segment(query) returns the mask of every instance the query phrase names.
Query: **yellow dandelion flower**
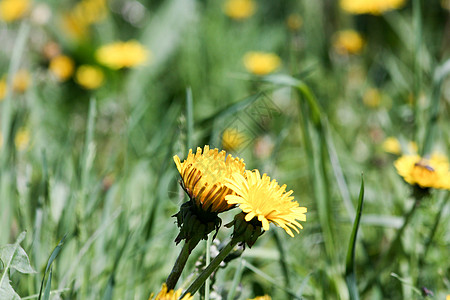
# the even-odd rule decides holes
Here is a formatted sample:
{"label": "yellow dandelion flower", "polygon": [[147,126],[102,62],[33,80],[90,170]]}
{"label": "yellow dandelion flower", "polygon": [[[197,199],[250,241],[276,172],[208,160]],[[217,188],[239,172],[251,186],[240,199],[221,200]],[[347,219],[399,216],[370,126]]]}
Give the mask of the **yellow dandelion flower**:
{"label": "yellow dandelion flower", "polygon": [[6,22],[12,22],[21,18],[26,14],[29,9],[31,5],[29,0],[1,0],[0,3],[0,20],[2,20]]}
{"label": "yellow dandelion flower", "polygon": [[406,0],[340,0],[340,5],[343,10],[349,13],[354,14],[368,14],[379,15],[387,11],[397,9],[403,6]]}
{"label": "yellow dandelion flower", "polygon": [[231,128],[226,128],[228,129],[225,129],[222,135],[222,142],[223,148],[229,151],[231,151],[239,149],[244,143],[247,139],[247,137],[242,133],[235,129]]}
{"label": "yellow dandelion flower", "polygon": [[110,68],[115,69],[128,68],[138,66],[144,64],[149,58],[149,51],[142,45],[138,42],[134,40],[123,42],[117,42],[105,45],[99,48],[96,52],[96,57],[99,62],[104,65]]}
{"label": "yellow dandelion flower", "polygon": [[370,88],[366,90],[363,96],[363,102],[366,106],[371,108],[375,108],[379,107],[381,102],[382,96],[381,92],[378,89],[374,88]]}
{"label": "yellow dandelion flower", "polygon": [[385,152],[397,155],[400,155],[401,153],[401,145],[398,139],[394,137],[389,137],[385,139],[382,145],[382,147]]}
{"label": "yellow dandelion flower", "polygon": [[306,221],[306,215],[307,209],[299,206],[298,202],[292,200],[295,198],[291,195],[294,191],[285,192],[286,184],[280,187],[276,180],[272,180],[264,173],[262,178],[258,170],[250,171],[246,170],[245,177],[241,174],[236,173],[232,175],[232,179],[227,180],[226,186],[238,195],[227,195],[225,198],[230,205],[238,205],[241,210],[246,213],[245,220],[249,223],[255,216],[262,224],[262,226],[265,231],[269,230],[269,222],[276,224],[285,230],[289,235],[293,237],[292,229],[299,233],[297,227],[303,229],[302,225],[295,220]]}
{"label": "yellow dandelion flower", "polygon": [[4,77],[0,79],[0,101],[4,99],[6,97],[7,85],[6,81],[6,77]]}
{"label": "yellow dandelion flower", "polygon": [[303,24],[303,20],[301,16],[299,14],[295,14],[295,13],[289,15],[286,21],[286,24],[289,29],[293,31],[297,31],[301,28]]}
{"label": "yellow dandelion flower", "polygon": [[26,149],[29,143],[30,139],[30,134],[29,130],[22,128],[17,131],[14,141],[17,150],[22,151]]}
{"label": "yellow dandelion flower", "polygon": [[15,75],[13,79],[13,90],[17,92],[22,93],[26,91],[29,86],[31,82],[31,76],[29,72],[29,71],[23,69],[18,71]]}
{"label": "yellow dandelion flower", "polygon": [[52,58],[49,64],[49,69],[56,77],[59,81],[65,81],[69,79],[72,75],[74,70],[74,62],[70,57],[63,55],[59,55],[53,58]]}
{"label": "yellow dandelion flower", "polygon": [[281,59],[277,55],[273,53],[255,52],[249,52],[245,54],[243,61],[245,68],[250,72],[256,75],[266,75],[273,72],[279,67],[281,63]]}
{"label": "yellow dandelion flower", "polygon": [[99,67],[88,65],[81,65],[77,70],[75,76],[75,81],[81,86],[86,89],[96,89],[101,86],[104,80],[104,76],[103,72]]}
{"label": "yellow dandelion flower", "polygon": [[[167,285],[164,283],[161,290],[156,296],[157,297],[153,298],[153,294],[151,294],[149,300],[178,300],[182,293],[182,289],[178,289],[177,291],[172,290],[168,291]],[[180,299],[181,300],[191,300],[195,297],[192,296],[188,293],[187,295]]]}
{"label": "yellow dandelion flower", "polygon": [[235,194],[231,189],[225,186],[225,179],[230,178],[233,173],[243,174],[245,169],[245,165],[242,159],[234,158],[230,155],[226,156],[226,151],[219,152],[218,149],[210,149],[207,144],[203,150],[203,154],[201,148],[197,148],[197,152],[193,155],[192,148],[189,152],[187,159],[182,163],[177,155],[174,156],[174,161],[181,176],[183,185],[190,198],[195,202],[196,206],[200,208],[204,211],[207,211],[219,213],[231,209],[235,205],[225,202],[225,195]]}
{"label": "yellow dandelion flower", "polygon": [[246,299],[249,300],[272,300],[272,299],[269,295],[265,295],[263,296],[258,296],[254,298],[250,299]]}
{"label": "yellow dandelion flower", "polygon": [[224,6],[224,10],[225,14],[231,18],[239,20],[245,19],[253,15],[255,11],[256,7],[255,1],[251,0],[227,0]]}
{"label": "yellow dandelion flower", "polygon": [[357,54],[361,52],[365,43],[363,37],[357,32],[353,30],[343,30],[338,32],[334,35],[333,42],[333,47],[337,53],[342,55],[349,54]]}
{"label": "yellow dandelion flower", "polygon": [[412,185],[417,185],[422,188],[428,188],[445,189],[450,190],[450,173],[448,159],[444,156],[435,154],[429,159],[420,157],[419,155],[404,155],[395,161],[394,165],[399,175],[401,175],[406,182]]}

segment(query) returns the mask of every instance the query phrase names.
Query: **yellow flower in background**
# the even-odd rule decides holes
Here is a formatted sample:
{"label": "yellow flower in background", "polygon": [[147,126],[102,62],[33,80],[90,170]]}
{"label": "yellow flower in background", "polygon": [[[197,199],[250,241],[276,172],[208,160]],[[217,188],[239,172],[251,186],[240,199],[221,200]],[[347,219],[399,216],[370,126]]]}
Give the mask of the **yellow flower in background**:
{"label": "yellow flower in background", "polygon": [[18,70],[13,79],[13,90],[17,92],[22,93],[26,91],[29,86],[31,82],[31,75],[28,70],[23,69],[19,71]]}
{"label": "yellow flower in background", "polygon": [[[182,293],[182,289],[178,289],[177,291],[172,290],[168,291],[166,284],[164,283],[161,290],[156,296],[157,297],[153,298],[153,294],[151,294],[149,300],[178,300]],[[180,299],[181,300],[191,300],[195,297],[192,296],[191,297],[189,293],[187,295]]]}
{"label": "yellow flower in background", "polygon": [[430,159],[421,157],[418,155],[404,155],[395,161],[394,165],[397,170],[398,174],[402,176],[406,182],[412,185],[417,185],[423,188],[428,188],[445,189],[450,190],[450,173],[448,160],[445,156],[433,154]]}
{"label": "yellow flower in background", "polygon": [[70,57],[63,55],[59,55],[53,58],[52,58],[49,64],[49,69],[56,77],[59,81],[65,81],[69,79],[72,75],[74,71],[74,62]]}
{"label": "yellow flower in background", "polygon": [[256,75],[266,75],[273,72],[279,67],[281,63],[281,59],[277,55],[273,53],[257,52],[249,52],[245,54],[243,61],[245,68],[250,72]]}
{"label": "yellow flower in background", "polygon": [[293,31],[297,31],[301,28],[303,24],[303,20],[301,16],[298,14],[290,14],[287,19],[286,22],[288,28]]}
{"label": "yellow flower in background", "polygon": [[6,22],[11,22],[21,18],[22,17],[26,14],[29,9],[32,3],[28,0],[0,0],[0,20],[2,20]]}
{"label": "yellow flower in background", "polygon": [[224,10],[225,14],[231,18],[240,20],[245,19],[253,15],[255,11],[256,7],[255,1],[251,0],[227,0],[224,6]]}
{"label": "yellow flower in background", "polygon": [[138,42],[134,40],[123,42],[117,42],[105,45],[99,48],[96,52],[96,57],[99,62],[104,65],[110,68],[115,69],[127,68],[139,66],[144,64],[149,58],[149,52],[143,45]]}
{"label": "yellow flower in background", "polygon": [[368,14],[379,15],[387,11],[388,11],[400,8],[407,0],[340,0],[340,5],[343,10],[349,13],[354,14]]}
{"label": "yellow flower in background", "polygon": [[17,150],[22,151],[26,149],[29,143],[30,139],[30,134],[29,130],[22,128],[17,131],[14,141],[15,145],[15,146]]}
{"label": "yellow flower in background", "polygon": [[0,79],[0,101],[4,99],[6,97],[7,85],[6,81],[6,77],[5,76]]}
{"label": "yellow flower in background", "polygon": [[260,296],[250,299],[247,300],[272,300],[272,298],[268,295],[263,295],[265,296]]}
{"label": "yellow flower in background", "polygon": [[86,89],[96,89],[102,85],[104,81],[104,76],[103,71],[99,67],[88,65],[81,65],[77,70],[75,76],[75,81],[81,86]]}
{"label": "yellow flower in background", "polygon": [[295,198],[291,195],[294,191],[285,192],[286,184],[280,187],[276,180],[272,180],[264,173],[262,178],[258,170],[251,171],[245,170],[245,176],[238,173],[232,174],[232,179],[228,179],[226,185],[228,188],[234,191],[237,195],[227,195],[225,198],[230,205],[239,205],[239,208],[246,214],[245,219],[248,222],[256,217],[262,224],[262,226],[265,231],[269,230],[269,222],[276,224],[285,230],[289,235],[293,237],[292,229],[299,233],[297,227],[301,229],[304,227],[296,221],[306,221],[306,215],[307,209],[299,206],[298,202],[292,200]]}
{"label": "yellow flower in background", "polygon": [[353,30],[343,30],[338,32],[334,35],[333,42],[333,46],[336,52],[341,55],[350,54],[357,54],[361,52],[365,43],[365,42],[361,35],[357,32]]}
{"label": "yellow flower in background", "polygon": [[183,185],[190,198],[195,202],[196,206],[200,208],[204,211],[207,211],[219,213],[230,209],[235,206],[224,201],[226,195],[235,194],[232,190],[225,185],[225,178],[231,178],[232,174],[236,173],[240,174],[244,174],[245,169],[245,165],[242,159],[234,158],[230,155],[226,156],[225,150],[220,152],[216,149],[211,150],[207,144],[203,150],[197,147],[197,151],[194,155],[191,148],[187,158],[183,163],[176,154],[174,160],[182,179]]}
{"label": "yellow flower in background", "polygon": [[368,107],[372,108],[376,108],[380,106],[382,98],[381,92],[378,89],[374,88],[370,88],[366,90],[363,96],[363,103]]}
{"label": "yellow flower in background", "polygon": [[229,128],[225,129],[222,135],[222,145],[225,150],[231,151],[239,149],[243,144],[246,141],[247,137],[242,133],[233,128]]}
{"label": "yellow flower in background", "polygon": [[389,137],[385,139],[382,145],[382,147],[385,152],[397,155],[400,155],[402,151],[401,150],[401,145],[398,139],[394,137]]}

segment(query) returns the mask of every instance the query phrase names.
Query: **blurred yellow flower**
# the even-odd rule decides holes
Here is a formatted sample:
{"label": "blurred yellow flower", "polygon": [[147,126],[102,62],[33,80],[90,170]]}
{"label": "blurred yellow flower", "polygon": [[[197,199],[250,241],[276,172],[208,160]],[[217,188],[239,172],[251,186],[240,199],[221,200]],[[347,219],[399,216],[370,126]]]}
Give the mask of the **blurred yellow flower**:
{"label": "blurred yellow flower", "polygon": [[340,0],[340,5],[343,10],[349,13],[354,14],[368,14],[379,15],[387,11],[396,9],[401,7],[407,0]]}
{"label": "blurred yellow flower", "polygon": [[233,128],[228,128],[226,129],[225,129],[222,135],[222,145],[225,150],[229,151],[233,151],[238,149],[242,146],[246,139],[246,136],[242,133]]}
{"label": "blurred yellow flower", "polygon": [[88,65],[81,65],[77,70],[75,76],[75,81],[81,86],[86,89],[96,89],[101,86],[104,80],[104,76],[103,72],[99,67]]}
{"label": "blurred yellow flower", "polygon": [[269,295],[263,295],[265,296],[260,296],[250,299],[246,299],[249,300],[272,300],[272,299]]}
{"label": "blurred yellow flower", "polygon": [[6,22],[11,22],[21,18],[22,17],[26,14],[29,9],[31,5],[30,1],[28,0],[0,0],[0,20],[2,20]]}
{"label": "blurred yellow flower", "polygon": [[257,52],[249,52],[245,54],[243,61],[245,68],[250,72],[256,75],[266,75],[273,72],[279,67],[281,63],[281,59],[277,55],[273,53]]}
{"label": "blurred yellow flower", "polygon": [[286,23],[289,29],[293,31],[297,31],[301,28],[303,24],[303,20],[301,16],[299,14],[295,14],[295,13],[289,15],[286,21]]}
{"label": "blurred yellow flower", "polygon": [[176,154],[173,159],[181,176],[184,189],[199,208],[205,211],[219,213],[231,209],[235,205],[229,204],[225,200],[226,195],[235,194],[232,190],[225,186],[225,178],[230,178],[233,173],[243,174],[245,169],[245,165],[243,161],[238,158],[234,158],[230,155],[226,156],[225,150],[220,152],[216,149],[210,150],[207,144],[203,150],[203,154],[201,148],[197,148],[196,154],[193,154],[191,149],[186,160],[182,163]]}
{"label": "blurred yellow flower", "polygon": [[65,81],[71,77],[74,71],[74,62],[70,57],[63,55],[59,55],[51,59],[49,66],[49,70],[54,74],[59,81]]}
{"label": "blurred yellow flower", "polygon": [[428,188],[445,189],[450,190],[450,173],[448,160],[445,156],[433,154],[430,159],[421,157],[418,155],[404,155],[395,161],[394,165],[399,175],[403,177],[405,181],[412,185],[417,185],[422,188]]}
{"label": "blurred yellow flower", "polygon": [[240,20],[245,19],[253,15],[255,11],[256,7],[255,1],[251,0],[227,0],[224,6],[224,10],[225,14],[231,18]]}
{"label": "blurred yellow flower", "polygon": [[366,90],[363,96],[363,103],[368,107],[372,108],[376,108],[380,106],[381,101],[382,97],[381,93],[378,89],[374,88],[370,88]]}
{"label": "blurred yellow flower", "polygon": [[153,294],[151,294],[149,300],[192,300],[194,297],[189,294],[189,293],[185,296],[183,298],[179,299],[182,293],[182,289],[178,289],[177,291],[171,290],[169,292],[165,283],[163,283],[161,291],[157,294],[155,298],[153,298]]}
{"label": "blurred yellow flower", "polygon": [[0,79],[0,101],[4,99],[6,97],[7,85],[6,81],[6,77],[5,76]]}
{"label": "blurred yellow flower", "polygon": [[388,153],[391,153],[397,155],[401,154],[401,145],[397,138],[393,137],[389,137],[387,138],[386,138],[382,145],[383,150]]}
{"label": "blurred yellow flower", "polygon": [[276,180],[270,180],[270,177],[265,174],[261,177],[260,172],[256,169],[252,171],[245,170],[245,176],[239,173],[235,173],[231,175],[231,179],[227,179],[226,186],[237,194],[235,195],[227,195],[225,198],[229,205],[239,205],[239,208],[246,214],[245,221],[250,222],[253,218],[257,218],[262,224],[262,228],[266,231],[269,230],[269,221],[283,228],[291,237],[295,237],[291,230],[292,229],[299,233],[298,228],[303,229],[302,225],[296,221],[306,221],[306,215],[307,209],[299,206],[298,202],[292,200],[295,198],[291,195],[294,191],[285,192],[286,184],[280,187]]}
{"label": "blurred yellow flower", "polygon": [[14,141],[15,145],[15,146],[17,150],[22,151],[26,149],[29,143],[30,139],[30,134],[29,130],[22,128],[17,131]]}
{"label": "blurred yellow flower", "polygon": [[29,86],[31,82],[31,75],[28,70],[23,69],[18,71],[17,72],[14,77],[13,82],[13,90],[17,92],[22,93],[26,91]]}
{"label": "blurred yellow flower", "polygon": [[365,43],[365,42],[361,35],[357,31],[351,30],[343,30],[338,32],[334,35],[333,42],[333,46],[335,50],[338,54],[344,55],[349,54],[357,54],[361,52]]}
{"label": "blurred yellow flower", "polygon": [[149,58],[149,52],[143,45],[138,42],[134,40],[123,42],[117,42],[105,45],[99,48],[96,52],[96,58],[100,63],[113,69],[119,69],[123,68],[128,67],[128,68],[138,66],[144,64]]}

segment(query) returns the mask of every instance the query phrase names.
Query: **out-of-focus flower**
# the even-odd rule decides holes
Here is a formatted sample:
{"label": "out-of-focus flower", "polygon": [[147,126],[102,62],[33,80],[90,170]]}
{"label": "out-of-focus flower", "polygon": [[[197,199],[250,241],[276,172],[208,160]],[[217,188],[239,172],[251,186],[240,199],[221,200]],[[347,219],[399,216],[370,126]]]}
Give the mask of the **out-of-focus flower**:
{"label": "out-of-focus flower", "polygon": [[[178,289],[177,291],[172,290],[168,291],[168,289],[165,283],[163,283],[161,291],[153,298],[153,292],[150,296],[149,300],[178,300],[182,293],[182,289]],[[191,300],[195,297],[192,296],[188,293],[187,295],[180,299],[181,300]]]}
{"label": "out-of-focus flower", "polygon": [[382,145],[382,147],[385,152],[397,155],[401,154],[401,145],[398,139],[394,137],[390,137],[386,138]]}
{"label": "out-of-focus flower", "polygon": [[264,136],[258,138],[255,143],[254,148],[254,154],[260,159],[265,159],[269,157],[271,155],[274,148],[274,142],[272,138],[268,135],[264,135]]}
{"label": "out-of-focus flower", "polygon": [[54,74],[59,81],[65,81],[69,79],[72,75],[74,71],[74,61],[69,57],[64,55],[60,55],[51,59],[49,66],[49,70]]}
{"label": "out-of-focus flower", "polygon": [[149,59],[150,53],[143,45],[138,42],[134,40],[123,42],[117,42],[105,45],[99,48],[96,52],[96,57],[99,62],[104,65],[108,67],[113,69],[117,69],[135,67],[143,64]]}
{"label": "out-of-focus flower", "polygon": [[353,30],[343,30],[338,32],[334,35],[333,42],[333,46],[336,52],[341,55],[352,54],[359,54],[363,48],[365,42],[361,35],[357,32]]}
{"label": "out-of-focus flower", "polygon": [[26,91],[29,86],[31,82],[31,75],[28,70],[22,69],[15,74],[13,81],[13,90],[17,92],[22,93]]}
{"label": "out-of-focus flower", "polygon": [[29,143],[30,139],[30,133],[28,129],[22,128],[17,131],[14,141],[16,149],[17,149],[20,151],[22,151],[26,149]]}
{"label": "out-of-focus flower", "polygon": [[222,145],[225,150],[229,151],[233,151],[239,149],[244,143],[247,139],[247,138],[244,134],[233,128],[228,128],[226,129],[225,129],[222,135]]}
{"label": "out-of-focus flower", "polygon": [[405,181],[412,185],[417,185],[422,188],[428,188],[445,189],[450,190],[450,174],[449,165],[447,157],[436,154],[432,154],[430,159],[421,157],[418,155],[404,155],[395,161],[394,165],[399,175],[403,177]]}
{"label": "out-of-focus flower", "polygon": [[370,88],[366,90],[363,96],[363,102],[366,106],[371,108],[375,108],[379,107],[381,102],[382,96],[379,90],[375,88]]}
{"label": "out-of-focus flower", "polygon": [[103,72],[99,67],[88,65],[81,65],[77,70],[75,76],[75,81],[81,86],[86,89],[96,89],[101,86],[104,81],[104,76]]}
{"label": "out-of-focus flower", "polygon": [[269,295],[263,295],[265,296],[260,296],[250,299],[246,299],[249,300],[272,300],[272,299]]}
{"label": "out-of-focus flower", "polygon": [[255,11],[256,7],[255,1],[251,0],[227,0],[224,6],[224,10],[225,14],[231,18],[239,20],[245,19],[253,15]]}
{"label": "out-of-focus flower", "polygon": [[106,17],[107,13],[107,9],[106,0],[82,0],[76,4],[70,12],[63,14],[62,19],[62,24],[67,33],[71,35],[74,39],[82,39],[86,37],[88,33],[89,26],[93,24],[97,23],[101,21]]}
{"label": "out-of-focus flower", "polygon": [[232,174],[232,179],[227,179],[226,186],[237,194],[235,195],[227,195],[225,198],[229,205],[238,205],[245,215],[245,221],[249,222],[256,217],[258,221],[262,223],[262,227],[265,231],[269,230],[269,222],[276,224],[285,230],[290,236],[295,237],[291,229],[299,233],[298,228],[303,229],[302,225],[296,221],[306,221],[306,216],[307,208],[299,206],[298,202],[294,201],[291,195],[293,191],[285,192],[286,184],[280,187],[276,180],[272,180],[264,173],[262,178],[258,170],[250,171],[246,170],[244,175],[237,173]]}
{"label": "out-of-focus flower", "polygon": [[39,25],[43,25],[48,23],[52,16],[52,12],[50,7],[47,4],[43,3],[38,3],[33,9],[31,13],[31,20],[35,23]]}
{"label": "out-of-focus flower", "polygon": [[1,79],[0,77],[0,101],[4,99],[6,96],[7,87],[6,78],[4,75]]}
{"label": "out-of-focus flower", "polygon": [[21,18],[26,14],[29,9],[31,5],[30,1],[28,0],[0,0],[0,20],[2,20],[6,22],[12,22]]}
{"label": "out-of-focus flower", "polygon": [[297,31],[301,28],[303,24],[303,20],[301,16],[299,14],[295,14],[295,13],[289,15],[286,21],[286,24],[289,29],[293,31]]}
{"label": "out-of-focus flower", "polygon": [[[441,3],[442,8],[449,10],[450,10],[450,0],[442,0],[440,1]],[[447,299],[445,300],[450,300],[450,295],[447,295]]]}
{"label": "out-of-focus flower", "polygon": [[273,53],[257,52],[249,52],[245,54],[243,61],[245,68],[250,72],[256,75],[266,75],[275,71],[281,64],[281,60],[278,55]]}
{"label": "out-of-focus flower", "polygon": [[343,10],[349,13],[354,14],[368,14],[379,15],[387,11],[393,10],[402,7],[406,0],[340,0],[340,5]]}

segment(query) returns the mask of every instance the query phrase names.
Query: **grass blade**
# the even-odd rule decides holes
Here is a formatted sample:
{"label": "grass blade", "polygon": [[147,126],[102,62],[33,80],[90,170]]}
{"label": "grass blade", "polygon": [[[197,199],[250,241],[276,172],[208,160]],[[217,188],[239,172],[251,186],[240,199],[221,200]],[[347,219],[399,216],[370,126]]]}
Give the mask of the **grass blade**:
{"label": "grass blade", "polygon": [[52,270],[51,268],[50,271],[47,282],[44,293],[44,295],[43,299],[45,300],[49,300],[51,287]]}
{"label": "grass blade", "polygon": [[[41,299],[42,291],[44,284],[45,277],[49,269],[53,262],[59,254],[61,250],[67,236],[67,234],[65,234],[58,244],[54,249],[51,254],[48,260],[47,264],[42,281],[41,280],[41,285],[38,297],[38,299]],[[50,290],[49,282],[47,282],[46,290],[47,292],[47,288]],[[50,272],[49,279],[51,276],[51,269]],[[46,299],[45,296],[45,291],[44,294],[44,299]]]}

